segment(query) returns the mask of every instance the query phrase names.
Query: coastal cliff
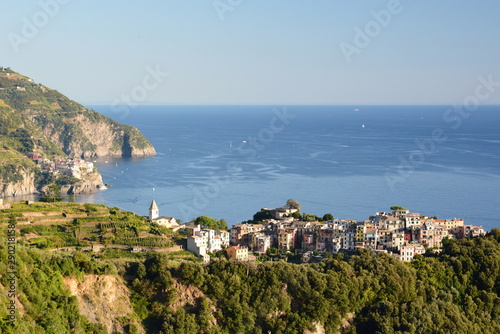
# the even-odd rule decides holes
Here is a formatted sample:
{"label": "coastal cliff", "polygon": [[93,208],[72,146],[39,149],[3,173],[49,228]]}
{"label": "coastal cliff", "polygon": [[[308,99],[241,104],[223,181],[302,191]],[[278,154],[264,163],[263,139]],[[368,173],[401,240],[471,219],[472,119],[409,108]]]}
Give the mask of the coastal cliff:
{"label": "coastal cliff", "polygon": [[51,139],[66,155],[84,158],[107,157],[107,156],[120,157],[139,157],[156,155],[155,149],[145,137],[140,132],[137,128],[118,123],[98,113],[91,109],[82,109],[70,117],[65,117],[64,123],[50,121],[46,121],[47,116],[44,114],[37,114],[31,119],[34,123],[39,125],[46,137]]}
{"label": "coastal cliff", "polygon": [[[9,69],[0,67],[0,196],[15,196],[32,194],[36,188],[40,189],[46,184],[43,180],[47,181],[45,175],[40,175],[41,169],[26,156],[34,152],[44,159],[63,161],[69,157],[78,158],[115,157],[143,157],[156,155],[154,147],[135,127],[121,124],[68,98],[60,93],[34,81]],[[61,184],[64,192],[76,194],[97,191],[99,185],[103,184],[101,175],[95,171],[81,176],[70,184]]]}
{"label": "coastal cliff", "polygon": [[17,177],[13,180],[5,180],[3,175],[0,176],[0,197],[12,197],[32,194],[36,191],[35,184],[35,174],[32,170],[19,168],[16,174]]}

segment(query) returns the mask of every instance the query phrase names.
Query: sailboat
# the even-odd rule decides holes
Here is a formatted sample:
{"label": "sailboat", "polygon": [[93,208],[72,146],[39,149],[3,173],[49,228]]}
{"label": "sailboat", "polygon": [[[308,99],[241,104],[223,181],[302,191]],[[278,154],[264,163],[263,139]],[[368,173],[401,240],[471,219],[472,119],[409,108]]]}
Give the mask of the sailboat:
{"label": "sailboat", "polygon": [[362,124],[362,128],[365,128],[365,126],[366,125]]}

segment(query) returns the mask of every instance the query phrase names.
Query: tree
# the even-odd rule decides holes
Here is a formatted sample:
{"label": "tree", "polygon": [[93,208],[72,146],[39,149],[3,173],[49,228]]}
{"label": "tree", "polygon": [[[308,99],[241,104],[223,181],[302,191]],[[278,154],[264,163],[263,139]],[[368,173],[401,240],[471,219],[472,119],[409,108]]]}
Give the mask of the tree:
{"label": "tree", "polygon": [[491,236],[496,240],[498,241],[496,242],[500,242],[500,228],[493,228],[487,235],[487,236]]}
{"label": "tree", "polygon": [[222,230],[227,229],[227,223],[223,218],[219,221],[213,218],[206,216],[201,216],[195,219],[195,225],[199,225],[203,228],[206,228],[216,230]]}
{"label": "tree", "polygon": [[59,185],[55,184],[53,184],[49,186],[46,192],[40,199],[41,202],[61,202],[63,199],[61,194]]}
{"label": "tree", "polygon": [[319,219],[321,218],[313,214],[307,214],[305,212],[302,216],[302,220],[308,222],[312,222],[321,220]]}
{"label": "tree", "polygon": [[399,206],[391,206],[390,209],[394,211],[401,210],[407,210],[406,208]]}
{"label": "tree", "polygon": [[286,204],[286,208],[287,207],[291,209],[297,209],[299,211],[301,210],[301,206],[300,203],[293,199],[288,199]]}
{"label": "tree", "polygon": [[260,211],[253,215],[253,221],[257,222],[261,222],[266,219],[270,219],[272,218],[270,212],[268,211]]}
{"label": "tree", "polygon": [[334,218],[332,214],[328,213],[324,215],[322,219],[324,220],[322,221],[327,221],[334,220]]}
{"label": "tree", "polygon": [[223,218],[219,220],[219,228],[220,230],[224,230],[228,229],[227,221]]}

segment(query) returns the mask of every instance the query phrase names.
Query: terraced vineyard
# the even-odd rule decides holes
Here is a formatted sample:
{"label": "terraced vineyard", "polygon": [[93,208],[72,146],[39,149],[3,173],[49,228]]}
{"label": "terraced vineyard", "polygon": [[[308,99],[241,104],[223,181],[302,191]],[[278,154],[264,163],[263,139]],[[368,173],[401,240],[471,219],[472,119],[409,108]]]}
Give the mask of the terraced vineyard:
{"label": "terraced vineyard", "polygon": [[85,204],[69,202],[49,203],[21,203],[11,203],[11,208],[0,210],[0,230],[6,230],[9,221],[16,223],[19,243],[43,249],[73,248],[78,249],[118,248],[128,250],[139,246],[141,251],[158,250],[167,251],[170,247],[173,251],[180,249],[175,245],[182,241],[182,237],[168,228],[149,222],[148,219],[132,212],[122,211],[117,208],[112,208],[99,204]]}

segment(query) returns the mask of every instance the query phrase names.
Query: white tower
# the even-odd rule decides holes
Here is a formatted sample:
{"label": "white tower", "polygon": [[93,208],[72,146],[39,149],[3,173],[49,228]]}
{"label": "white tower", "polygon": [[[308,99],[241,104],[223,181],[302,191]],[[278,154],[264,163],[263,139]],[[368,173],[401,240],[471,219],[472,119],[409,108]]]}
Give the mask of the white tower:
{"label": "white tower", "polygon": [[159,209],[155,201],[156,200],[153,200],[149,209],[149,219],[151,220],[155,219],[159,217]]}

